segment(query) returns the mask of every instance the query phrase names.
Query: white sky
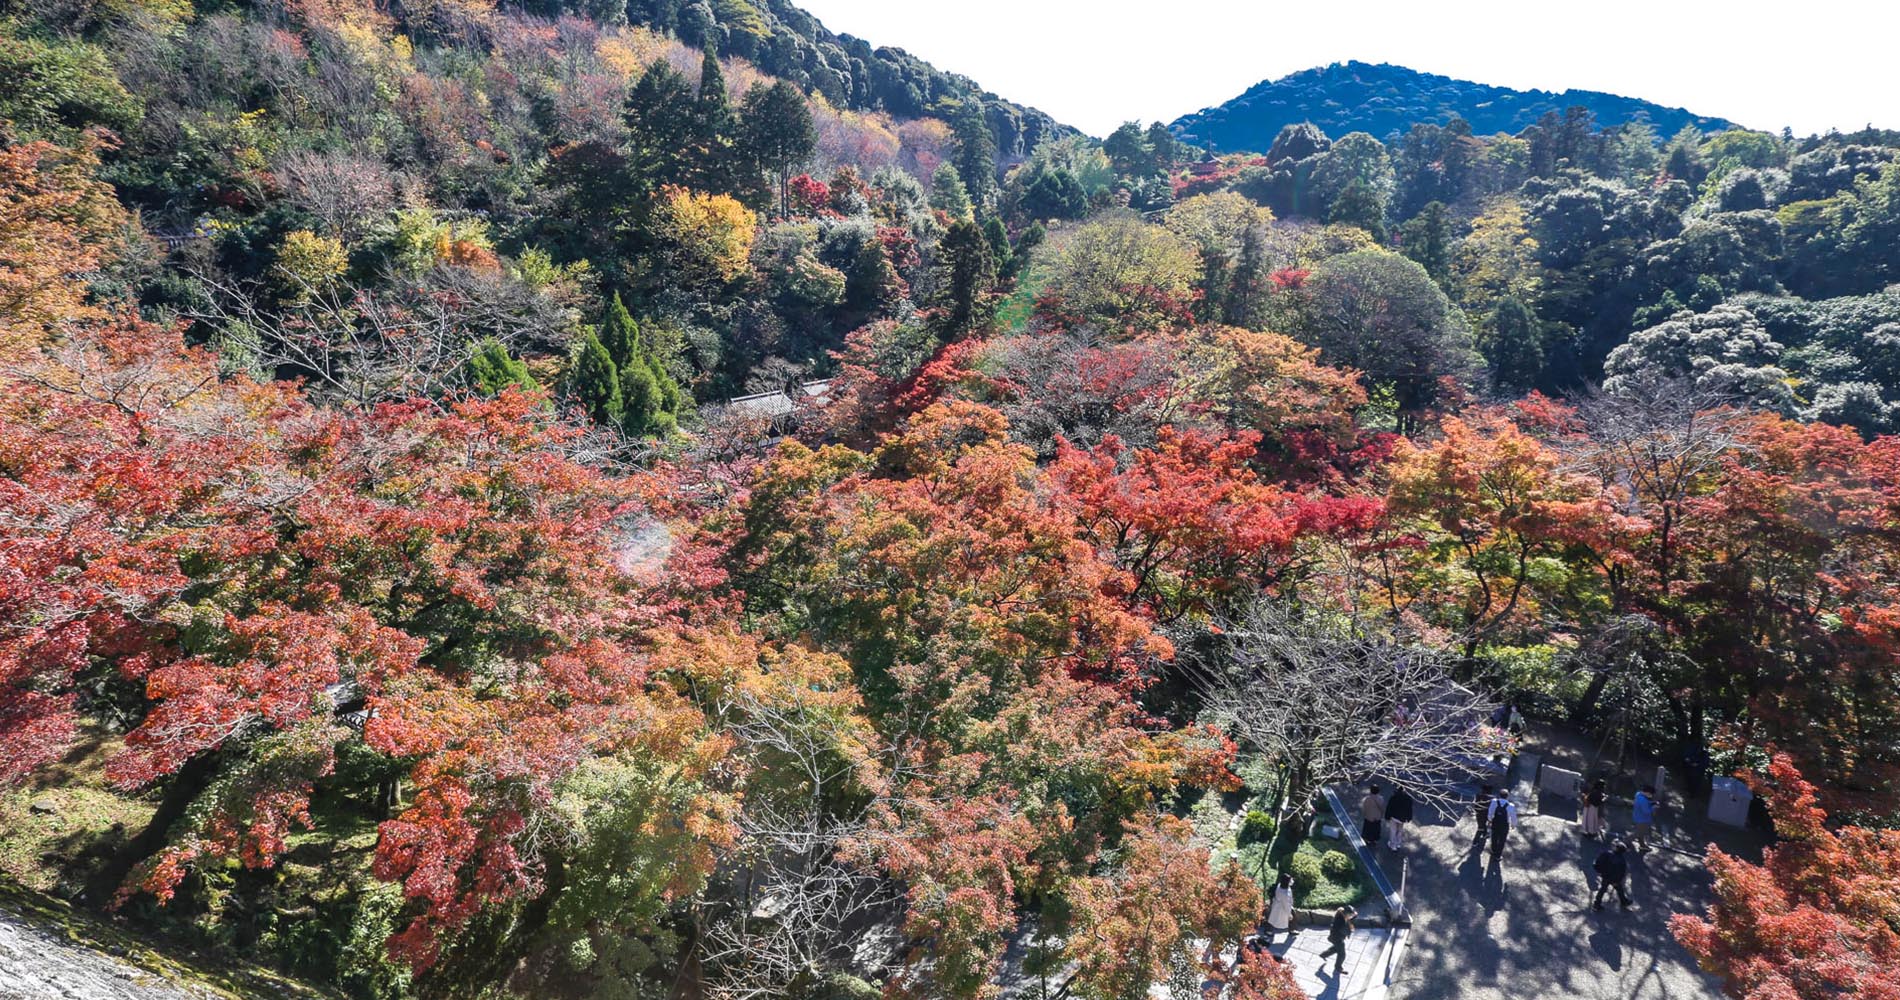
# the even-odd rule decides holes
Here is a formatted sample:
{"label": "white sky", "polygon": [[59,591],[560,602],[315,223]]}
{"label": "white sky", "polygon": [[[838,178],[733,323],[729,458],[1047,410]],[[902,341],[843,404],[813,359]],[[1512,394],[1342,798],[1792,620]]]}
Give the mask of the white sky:
{"label": "white sky", "polygon": [[1414,69],[1518,89],[1591,89],[1631,96],[1773,131],[1789,125],[1798,135],[1868,125],[1900,129],[1900,4],[1892,0],[1444,0],[1171,0],[798,0],[834,31],[907,50],[946,70],[961,73],[1008,99],[1040,108],[1099,137],[1125,119],[1166,120],[1226,101],[1261,80],[1336,61],[1391,62]]}

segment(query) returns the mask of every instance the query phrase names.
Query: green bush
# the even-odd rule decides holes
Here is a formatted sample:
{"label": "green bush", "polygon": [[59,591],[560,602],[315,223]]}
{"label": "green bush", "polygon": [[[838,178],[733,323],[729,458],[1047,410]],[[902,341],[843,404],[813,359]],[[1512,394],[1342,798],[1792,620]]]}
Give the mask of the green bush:
{"label": "green bush", "polygon": [[1318,860],[1319,869],[1328,879],[1337,883],[1351,883],[1356,877],[1357,863],[1353,857],[1339,850],[1328,850]]}
{"label": "green bush", "polygon": [[857,977],[842,973],[834,973],[825,978],[820,994],[824,1000],[878,1000],[883,993],[876,987]]}
{"label": "green bush", "polygon": [[1238,843],[1247,844],[1264,842],[1271,839],[1277,827],[1276,820],[1272,814],[1264,810],[1253,809],[1246,813],[1238,834]]}
{"label": "green bush", "polygon": [[1557,648],[1547,644],[1518,647],[1487,647],[1482,654],[1502,676],[1502,688],[1527,716],[1561,721],[1567,718],[1571,706],[1581,699],[1588,686],[1588,676],[1565,661]]}
{"label": "green bush", "polygon": [[1295,853],[1288,859],[1286,869],[1292,876],[1296,892],[1304,893],[1312,891],[1321,881],[1323,869],[1319,858],[1307,853]]}

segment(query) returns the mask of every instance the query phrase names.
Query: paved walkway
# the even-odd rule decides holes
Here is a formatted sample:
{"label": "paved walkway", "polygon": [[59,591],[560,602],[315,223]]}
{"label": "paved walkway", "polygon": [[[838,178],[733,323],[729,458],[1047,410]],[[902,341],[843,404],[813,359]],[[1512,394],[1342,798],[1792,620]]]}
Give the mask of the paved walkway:
{"label": "paved walkway", "polygon": [[1333,974],[1335,957],[1320,958],[1320,953],[1330,947],[1326,927],[1296,929],[1277,938],[1269,950],[1290,962],[1300,984],[1308,996],[1325,1000],[1366,997],[1384,986],[1384,959],[1391,932],[1385,929],[1359,929],[1349,938],[1343,976]]}
{"label": "paved walkway", "polygon": [[[1402,1000],[1587,1000],[1717,1000],[1721,995],[1715,981],[1700,971],[1670,935],[1666,924],[1671,912],[1700,912],[1710,901],[1709,880],[1701,864],[1702,835],[1675,829],[1669,813],[1659,814],[1658,834],[1668,845],[1632,857],[1630,883],[1635,908],[1621,911],[1612,900],[1601,913],[1590,908],[1594,884],[1589,865],[1602,845],[1582,837],[1567,802],[1546,797],[1541,815],[1525,810],[1499,867],[1490,866],[1488,852],[1472,850],[1474,827],[1469,812],[1459,815],[1456,827],[1443,818],[1423,815],[1407,848],[1406,899],[1414,922],[1411,938],[1392,983],[1391,995]],[[1612,820],[1627,819],[1627,803],[1612,802]]]}

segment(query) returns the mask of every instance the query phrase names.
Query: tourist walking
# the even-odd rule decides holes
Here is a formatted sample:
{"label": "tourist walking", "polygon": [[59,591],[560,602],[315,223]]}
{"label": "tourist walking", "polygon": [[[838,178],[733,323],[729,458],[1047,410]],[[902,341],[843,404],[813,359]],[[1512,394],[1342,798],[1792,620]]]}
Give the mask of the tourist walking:
{"label": "tourist walking", "polygon": [[1289,931],[1294,907],[1293,878],[1290,872],[1283,872],[1274,887],[1266,917],[1266,924],[1271,934],[1277,935]]}
{"label": "tourist walking", "polygon": [[1583,798],[1581,824],[1584,836],[1595,839],[1605,831],[1604,812],[1607,802],[1607,784],[1605,779],[1598,778],[1590,785]]}
{"label": "tourist walking", "polygon": [[1631,816],[1636,846],[1639,852],[1647,852],[1653,828],[1656,790],[1653,785],[1644,785],[1634,798]]}
{"label": "tourist walking", "polygon": [[1488,832],[1490,803],[1496,798],[1492,785],[1484,784],[1474,802],[1473,809],[1475,832],[1473,843],[1474,848],[1480,847],[1485,843]]}
{"label": "tourist walking", "polygon": [[1601,911],[1605,897],[1613,888],[1623,908],[1631,907],[1631,900],[1625,885],[1628,874],[1627,844],[1619,840],[1599,853],[1592,864],[1599,879],[1599,884],[1593,899],[1593,909]]}
{"label": "tourist walking", "polygon": [[1344,906],[1336,910],[1328,935],[1330,943],[1329,948],[1321,952],[1319,957],[1323,960],[1330,955],[1337,955],[1334,972],[1336,976],[1342,973],[1346,956],[1347,944],[1353,929],[1353,921],[1356,911],[1351,906]]}
{"label": "tourist walking", "polygon": [[1401,848],[1406,825],[1412,821],[1414,816],[1414,801],[1403,786],[1395,788],[1390,798],[1387,802],[1385,811],[1387,832],[1386,845],[1391,851],[1397,851]]}
{"label": "tourist walking", "polygon": [[1376,847],[1383,837],[1386,812],[1386,803],[1377,784],[1368,785],[1367,793],[1360,803],[1362,819],[1362,838],[1369,847]]}
{"label": "tourist walking", "polygon": [[1490,846],[1490,857],[1493,865],[1500,863],[1502,854],[1511,831],[1517,823],[1517,808],[1508,795],[1501,793],[1492,801],[1488,821],[1488,834]]}

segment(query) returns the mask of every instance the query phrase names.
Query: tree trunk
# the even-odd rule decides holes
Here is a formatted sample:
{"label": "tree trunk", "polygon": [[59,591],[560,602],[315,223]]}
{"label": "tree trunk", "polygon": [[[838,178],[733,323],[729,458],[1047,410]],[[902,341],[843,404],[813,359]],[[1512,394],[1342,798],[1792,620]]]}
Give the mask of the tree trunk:
{"label": "tree trunk", "polygon": [[1585,691],[1573,706],[1572,718],[1580,722],[1588,721],[1595,713],[1597,703],[1610,678],[1608,671],[1599,669],[1594,675]]}
{"label": "tree trunk", "polygon": [[157,852],[165,845],[172,827],[182,818],[189,807],[209,785],[217,773],[219,753],[215,751],[192,757],[166,784],[157,808],[149,821],[138,833],[122,844],[90,879],[82,898],[92,905],[104,905],[111,900],[137,865]]}

